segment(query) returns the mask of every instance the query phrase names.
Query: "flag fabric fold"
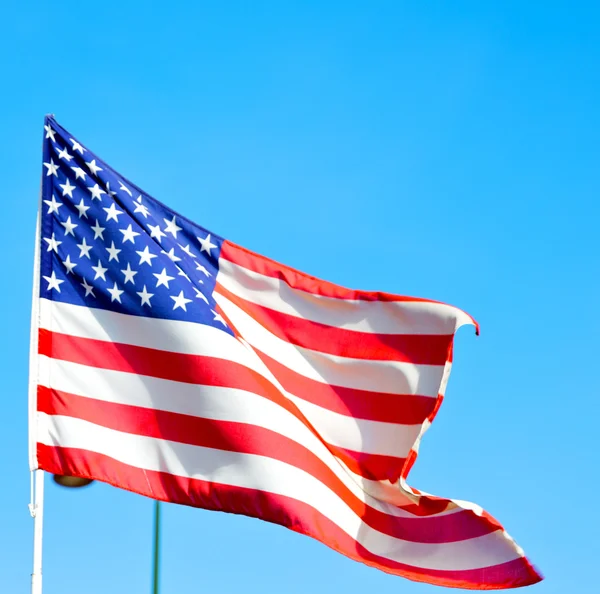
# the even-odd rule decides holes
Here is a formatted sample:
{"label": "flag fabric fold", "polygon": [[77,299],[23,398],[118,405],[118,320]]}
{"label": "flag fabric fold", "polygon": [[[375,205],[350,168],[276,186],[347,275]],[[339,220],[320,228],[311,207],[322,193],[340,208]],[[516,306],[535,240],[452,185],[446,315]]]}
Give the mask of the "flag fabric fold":
{"label": "flag fabric fold", "polygon": [[35,388],[31,432],[32,466],[52,473],[93,478],[155,499],[255,517],[309,535],[347,556],[390,573],[433,584],[474,589],[500,589],[533,584],[542,579],[501,525],[477,505],[430,495],[407,485],[407,476],[417,456],[419,444],[441,405],[451,368],[453,337],[460,325],[477,325],[465,312],[443,303],[382,293],[350,290],[318,279],[244,249],[181,216],[131,183],[80,143],[51,117],[45,118],[42,183],[37,246],[39,293],[34,298],[34,337],[37,355],[33,357],[30,381]]}

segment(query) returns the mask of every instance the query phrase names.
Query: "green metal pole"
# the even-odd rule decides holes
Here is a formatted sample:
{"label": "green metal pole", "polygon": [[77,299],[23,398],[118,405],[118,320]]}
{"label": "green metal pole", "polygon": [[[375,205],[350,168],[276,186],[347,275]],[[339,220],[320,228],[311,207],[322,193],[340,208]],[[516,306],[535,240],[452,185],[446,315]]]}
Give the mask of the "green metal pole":
{"label": "green metal pole", "polygon": [[154,515],[154,531],[153,554],[153,594],[159,594],[159,576],[160,554],[160,503],[157,499],[155,502]]}

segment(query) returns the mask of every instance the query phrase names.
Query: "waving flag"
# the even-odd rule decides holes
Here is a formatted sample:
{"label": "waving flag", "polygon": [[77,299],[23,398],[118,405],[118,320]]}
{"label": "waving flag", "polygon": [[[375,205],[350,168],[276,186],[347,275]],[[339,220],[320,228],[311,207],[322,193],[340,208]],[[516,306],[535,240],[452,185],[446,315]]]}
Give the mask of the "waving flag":
{"label": "waving flag", "polygon": [[36,397],[32,403],[32,467],[58,474],[92,478],[160,500],[257,517],[313,537],[349,557],[394,574],[434,584],[478,589],[509,588],[533,583],[541,579],[503,527],[477,505],[431,496],[407,485],[407,475],[417,455],[419,443],[440,406],[451,367],[453,337],[459,326],[475,322],[456,307],[422,299],[345,289],[284,266],[229,242],[178,214],[137,188],[87,149],[49,116],[44,125],[43,176],[37,247],[34,349],[31,377]]}

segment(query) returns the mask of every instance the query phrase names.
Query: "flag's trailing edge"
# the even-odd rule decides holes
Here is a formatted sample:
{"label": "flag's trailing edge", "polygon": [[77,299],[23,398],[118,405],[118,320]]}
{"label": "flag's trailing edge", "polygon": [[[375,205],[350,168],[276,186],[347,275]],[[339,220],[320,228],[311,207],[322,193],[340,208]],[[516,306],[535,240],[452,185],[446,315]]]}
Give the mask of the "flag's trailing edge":
{"label": "flag's trailing edge", "polygon": [[529,585],[541,579],[522,551],[495,519],[474,504],[431,496],[408,486],[405,480],[416,457],[420,440],[441,404],[450,371],[454,333],[462,325],[476,322],[458,308],[428,300],[346,289],[302,273],[240,247],[200,227],[146,194],[99,159],[49,116],[44,125],[43,165],[36,272],[39,294],[34,296],[31,424],[32,466],[52,473],[92,478],[163,501],[257,517],[311,536],[347,556],[390,573],[433,584],[474,589],[498,589]]}

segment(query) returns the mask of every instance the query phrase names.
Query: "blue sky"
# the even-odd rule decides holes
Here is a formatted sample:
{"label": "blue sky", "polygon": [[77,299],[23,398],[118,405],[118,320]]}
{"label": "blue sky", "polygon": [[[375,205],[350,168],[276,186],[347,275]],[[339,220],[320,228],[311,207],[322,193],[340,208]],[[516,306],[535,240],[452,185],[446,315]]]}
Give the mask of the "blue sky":
{"label": "blue sky", "polygon": [[[28,593],[32,542],[27,461],[27,376],[33,235],[39,188],[43,115],[49,113],[118,171],[176,210],[230,240],[318,276],[351,287],[416,295],[450,302],[470,312],[482,325],[480,338],[463,329],[457,337],[454,369],[443,408],[425,439],[409,482],[431,493],[476,501],[501,520],[547,579],[531,589],[541,594],[598,592],[596,572],[600,523],[593,503],[600,487],[597,471],[598,323],[600,74],[596,2],[442,2],[266,2],[125,3],[27,2],[4,7],[2,38],[2,213],[0,227],[5,256],[0,297],[4,318],[1,509],[0,592]],[[164,505],[162,593],[219,591],[319,593],[391,590],[419,594],[442,590],[390,576],[342,557],[313,540],[255,520]],[[99,484],[76,493],[46,483],[45,593],[150,592],[152,501]]]}

